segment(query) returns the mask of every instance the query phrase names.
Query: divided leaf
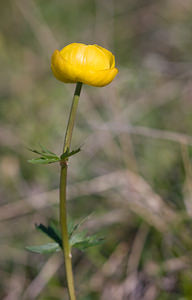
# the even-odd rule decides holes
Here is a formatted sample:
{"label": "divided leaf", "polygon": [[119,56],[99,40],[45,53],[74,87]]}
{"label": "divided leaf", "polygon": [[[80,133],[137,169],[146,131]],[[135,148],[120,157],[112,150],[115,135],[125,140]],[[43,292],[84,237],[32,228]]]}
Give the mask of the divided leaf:
{"label": "divided leaf", "polygon": [[[77,231],[82,223],[88,218],[84,218],[80,223],[76,223],[70,222],[69,221],[68,228],[69,243],[71,247],[79,249],[82,251],[90,247],[95,246],[102,243],[105,240],[102,238],[98,238],[98,236],[96,235],[88,236],[86,230],[81,231]],[[37,253],[53,253],[59,251],[63,248],[61,234],[58,228],[52,223],[47,227],[42,224],[36,225],[35,224],[36,228],[45,234],[55,242],[53,243],[49,243],[44,245],[36,246],[31,246],[25,248],[29,251],[31,251]]]}
{"label": "divided leaf", "polygon": [[67,160],[70,156],[74,155],[80,151],[80,148],[77,149],[70,152],[68,150],[60,156],[60,157],[51,151],[47,149],[41,145],[41,150],[39,151],[40,150],[30,149],[29,147],[29,150],[36,154],[41,155],[37,158],[36,158],[28,160],[29,163],[36,164],[48,164],[63,161]]}

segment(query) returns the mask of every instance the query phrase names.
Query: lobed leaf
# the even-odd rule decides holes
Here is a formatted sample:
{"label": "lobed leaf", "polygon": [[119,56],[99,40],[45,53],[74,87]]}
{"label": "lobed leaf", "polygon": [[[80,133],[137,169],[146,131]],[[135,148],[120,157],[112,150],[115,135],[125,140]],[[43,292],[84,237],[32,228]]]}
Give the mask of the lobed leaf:
{"label": "lobed leaf", "polygon": [[77,149],[70,152],[68,150],[60,156],[60,157],[56,155],[56,154],[51,151],[47,149],[41,145],[41,151],[29,148],[29,150],[36,154],[40,155],[40,157],[28,160],[29,163],[36,164],[48,164],[57,162],[65,160],[69,157],[73,155],[74,155],[80,151],[80,148]]}
{"label": "lobed leaf", "polygon": [[[79,223],[74,224],[73,222],[69,222],[68,225],[68,230],[69,240],[70,246],[81,250],[82,251],[86,249],[87,248],[95,246],[103,242],[105,240],[102,238],[98,238],[98,236],[97,235],[87,236],[87,232],[86,230],[80,231],[82,232],[77,231],[82,223],[88,218],[86,217]],[[44,245],[36,246],[31,246],[25,248],[29,251],[31,251],[37,253],[53,253],[63,248],[62,243],[62,239],[60,231],[55,225],[56,224],[51,223],[51,225],[47,226],[44,225],[40,223],[39,225],[35,225],[37,229],[44,233],[45,234],[55,242],[53,243],[49,243]]]}

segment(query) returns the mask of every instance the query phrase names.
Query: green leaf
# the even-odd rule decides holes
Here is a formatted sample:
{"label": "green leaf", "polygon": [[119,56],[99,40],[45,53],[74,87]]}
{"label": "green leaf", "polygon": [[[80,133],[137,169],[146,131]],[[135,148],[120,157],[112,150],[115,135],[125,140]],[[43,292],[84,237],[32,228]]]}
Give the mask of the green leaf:
{"label": "green leaf", "polygon": [[73,247],[78,249],[82,251],[83,251],[88,248],[96,246],[104,242],[104,239],[99,239],[97,240],[91,241],[85,240],[81,242],[77,243],[74,245],[73,246]]}
{"label": "green leaf", "polygon": [[105,240],[102,238],[98,238],[98,236],[96,235],[90,236],[86,236],[87,231],[81,231],[81,232],[73,234],[71,238],[70,239],[70,243],[71,247],[77,248],[81,250],[85,250],[87,248],[95,246],[102,243]]}
{"label": "green leaf", "polygon": [[56,154],[48,150],[42,146],[41,147],[41,151],[34,149],[28,148],[28,150],[36,154],[37,154],[45,156],[54,157],[52,156],[57,157],[58,157]]}
{"label": "green leaf", "polygon": [[68,224],[68,234],[70,239],[74,233],[78,228],[79,227],[79,223],[75,223],[71,221],[69,221]]}
{"label": "green leaf", "polygon": [[41,147],[43,153],[46,153],[51,155],[55,155],[56,157],[56,154],[46,148],[42,145],[40,143],[40,147]]}
{"label": "green leaf", "polygon": [[48,254],[60,251],[61,249],[58,243],[50,243],[46,244],[37,246],[28,246],[25,248],[29,251],[41,254]]}
{"label": "green leaf", "polygon": [[91,247],[96,246],[104,242],[104,239],[102,238],[94,238],[94,236],[90,237],[88,237],[83,240],[78,242],[73,245],[73,247],[83,251],[84,250],[87,248]]}
{"label": "green leaf", "polygon": [[85,240],[86,236],[85,238],[87,232],[85,231],[80,231],[82,232],[75,233],[71,236],[69,241],[72,248],[73,246],[74,248],[74,245],[81,242]]}
{"label": "green leaf", "polygon": [[68,233],[70,238],[74,233],[74,232],[78,230],[80,226],[88,220],[92,214],[92,213],[87,216],[83,218],[82,219],[79,223],[74,223],[73,221],[69,221],[68,224]]}
{"label": "green leaf", "polygon": [[61,155],[60,158],[62,160],[64,160],[71,156],[75,155],[76,153],[80,152],[81,149],[79,148],[70,152],[68,150]]}
{"label": "green leaf", "polygon": [[40,157],[28,160],[29,163],[36,164],[48,164],[57,162],[65,160],[69,157],[73,155],[74,155],[80,151],[80,148],[77,149],[70,152],[68,150],[60,156],[60,157],[56,155],[56,154],[49,150],[44,147],[45,146],[40,145],[41,149],[41,151],[34,149],[27,148],[31,151],[36,154],[40,155]]}
{"label": "green leaf", "polygon": [[36,223],[36,228],[45,234],[52,239],[62,248],[62,240],[60,231],[57,229],[55,225],[51,224],[50,226],[46,227],[45,225],[41,224],[37,225]]}
{"label": "green leaf", "polygon": [[42,153],[37,150],[29,148],[27,148],[28,150],[32,152],[37,154],[41,154]]}
{"label": "green leaf", "polygon": [[59,161],[61,160],[57,157],[50,158],[46,157],[39,157],[41,158],[37,158],[33,159],[27,161],[30,163],[35,164],[47,164],[54,163]]}
{"label": "green leaf", "polygon": [[61,241],[61,246],[62,244],[62,238],[61,234],[60,227],[58,229],[58,227],[55,223],[54,221],[51,221],[48,227],[48,228],[52,230],[57,237],[57,239]]}
{"label": "green leaf", "polygon": [[[87,217],[83,219],[82,219],[80,223],[78,223],[74,224],[72,221],[68,222],[68,228],[69,242],[71,247],[77,248],[83,251],[87,248],[95,246],[103,242],[105,240],[102,238],[98,238],[97,234],[92,236],[87,236],[87,232],[86,230],[80,231],[82,232],[78,231],[78,230],[81,224],[86,221]],[[51,253],[60,250],[57,248],[63,248],[62,243],[62,239],[60,231],[53,222],[48,226],[46,226],[40,223],[39,225],[35,224],[36,228],[45,234],[55,242],[56,243],[49,243],[45,245],[38,246],[34,246],[26,247],[27,250],[38,253]]]}
{"label": "green leaf", "polygon": [[28,160],[29,163],[36,164],[47,164],[54,163],[60,161],[60,160],[59,156],[58,156],[44,147],[42,145],[41,147],[41,151],[33,149],[28,149],[31,151],[36,154],[40,155],[40,157],[34,159]]}

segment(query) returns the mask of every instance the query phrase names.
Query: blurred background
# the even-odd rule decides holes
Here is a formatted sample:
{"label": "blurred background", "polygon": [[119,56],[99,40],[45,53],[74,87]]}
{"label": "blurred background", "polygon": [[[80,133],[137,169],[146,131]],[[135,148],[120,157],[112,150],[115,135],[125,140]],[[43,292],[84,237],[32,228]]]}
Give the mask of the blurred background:
{"label": "blurred background", "polygon": [[25,246],[51,242],[48,238],[35,230],[35,223],[47,224],[49,220],[58,220],[58,193],[59,165],[42,166],[29,164],[27,160],[35,157],[27,148],[39,148],[39,143],[60,155],[72,97],[75,85],[61,83],[53,77],[50,67],[50,58],[53,51],[73,42],[96,43],[112,51],[115,55],[119,74],[109,86],[102,88],[83,86],[73,140],[73,148],[82,146],[82,151],[70,159],[68,186],[68,209],[71,219],[79,221],[90,214],[83,226],[91,233],[98,233],[106,238],[104,243],[84,252],[73,250],[73,262],[78,300],[192,300],[192,169],[191,165],[192,151],[192,4],[191,0],[118,0],[72,0],[68,1],[50,0],[9,0],[1,2],[0,21],[0,170],[0,220],[1,224],[0,271],[0,300],[53,300],[68,299],[62,253],[44,256],[27,252]]}

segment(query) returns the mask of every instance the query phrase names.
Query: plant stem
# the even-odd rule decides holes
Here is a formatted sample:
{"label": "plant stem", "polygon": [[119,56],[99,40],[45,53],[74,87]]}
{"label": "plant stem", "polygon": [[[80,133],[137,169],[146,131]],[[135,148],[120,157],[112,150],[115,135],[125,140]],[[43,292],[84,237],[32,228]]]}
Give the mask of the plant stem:
{"label": "plant stem", "polygon": [[[71,248],[69,242],[68,232],[67,225],[67,217],[66,196],[67,174],[67,161],[61,163],[60,184],[60,220],[61,230],[62,236],[63,250],[65,261],[65,266],[68,288],[68,289],[70,300],[76,300],[75,292],[73,275],[72,268],[72,261]],[[83,84],[78,82],[75,91],[71,107],[70,115],[69,116],[68,123],[65,135],[63,150],[63,153],[70,149],[71,142],[75,119],[78,104],[82,85]]]}
{"label": "plant stem", "polygon": [[78,82],[76,85],[76,87],[72,103],[71,108],[71,109],[67,126],[64,143],[63,150],[64,153],[67,149],[69,150],[70,148],[72,136],[73,129],[76,115],[77,108],[81,91],[82,85],[82,83]]}

